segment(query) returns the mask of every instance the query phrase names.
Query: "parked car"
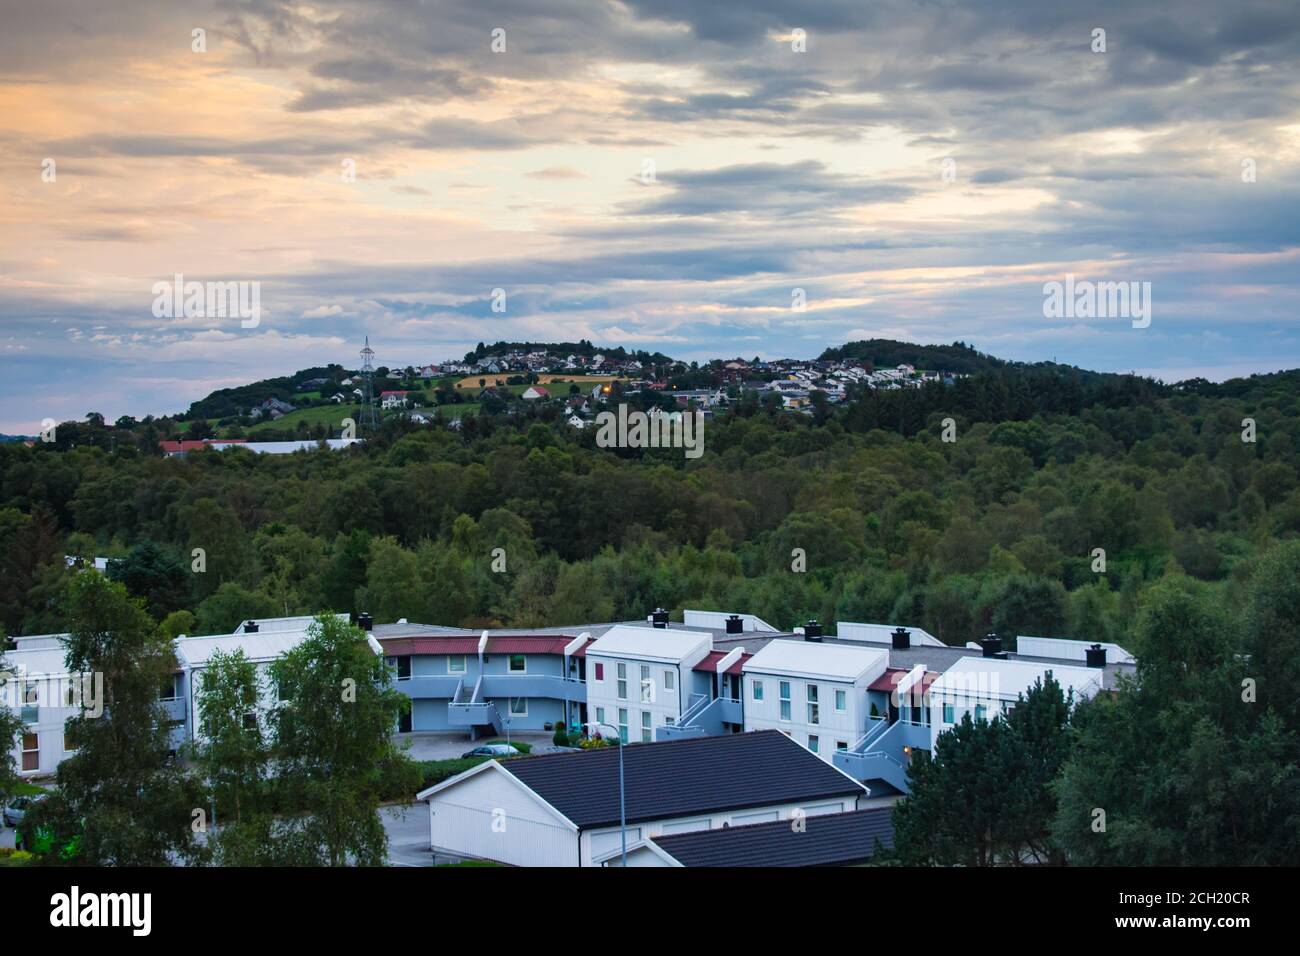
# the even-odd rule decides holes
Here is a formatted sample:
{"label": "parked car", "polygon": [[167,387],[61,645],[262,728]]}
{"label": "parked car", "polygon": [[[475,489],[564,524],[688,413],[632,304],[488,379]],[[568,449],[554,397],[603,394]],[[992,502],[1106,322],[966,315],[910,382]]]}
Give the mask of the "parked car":
{"label": "parked car", "polygon": [[45,798],[42,794],[31,796],[18,796],[12,799],[0,812],[4,825],[16,828],[22,823],[28,810],[37,802]]}
{"label": "parked car", "polygon": [[520,751],[512,745],[499,743],[478,746],[462,754],[462,759],[482,756],[491,757],[507,757],[520,755]]}

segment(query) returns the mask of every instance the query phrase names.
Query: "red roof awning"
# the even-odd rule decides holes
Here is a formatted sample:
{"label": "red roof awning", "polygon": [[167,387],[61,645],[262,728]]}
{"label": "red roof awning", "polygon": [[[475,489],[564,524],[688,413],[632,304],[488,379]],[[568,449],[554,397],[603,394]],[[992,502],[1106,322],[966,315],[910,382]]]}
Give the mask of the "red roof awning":
{"label": "red roof awning", "polygon": [[[716,673],[717,665],[729,651],[712,650],[700,662],[693,666],[693,670],[710,673]],[[725,674],[740,674],[746,661],[754,655],[742,652],[741,656],[726,669]]]}

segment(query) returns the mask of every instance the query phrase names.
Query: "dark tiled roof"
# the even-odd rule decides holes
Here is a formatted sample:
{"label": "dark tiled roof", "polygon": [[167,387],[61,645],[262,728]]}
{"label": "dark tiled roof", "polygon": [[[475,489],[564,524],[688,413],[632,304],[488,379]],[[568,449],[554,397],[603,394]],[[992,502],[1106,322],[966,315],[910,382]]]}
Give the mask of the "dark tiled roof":
{"label": "dark tiled roof", "polygon": [[877,839],[886,849],[894,844],[890,807],[805,817],[803,832],[796,831],[790,820],[653,837],[654,843],[686,867],[757,866],[783,867],[826,866],[860,862],[873,857]]}
{"label": "dark tiled roof", "polygon": [[[623,746],[628,822],[632,822],[848,795],[866,795],[861,786],[777,730]],[[619,824],[619,748],[612,747],[580,753],[549,754],[502,762],[502,766],[582,829]]]}

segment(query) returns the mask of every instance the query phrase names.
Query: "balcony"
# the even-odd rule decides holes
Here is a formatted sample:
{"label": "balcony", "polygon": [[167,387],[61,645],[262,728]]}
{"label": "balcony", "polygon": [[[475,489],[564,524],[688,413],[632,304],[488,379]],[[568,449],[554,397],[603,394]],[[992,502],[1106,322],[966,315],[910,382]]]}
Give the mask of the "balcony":
{"label": "balcony", "polygon": [[740,700],[728,698],[716,698],[711,700],[700,696],[675,724],[656,728],[656,740],[671,740],[724,734],[724,724],[743,724],[743,706]]}
{"label": "balcony", "polygon": [[414,700],[451,700],[463,678],[472,687],[475,681],[481,681],[479,696],[486,698],[544,698],[583,703],[587,700],[586,681],[552,675],[495,674],[466,678],[459,675],[437,676],[418,676],[395,681],[393,687]]}
{"label": "balcony", "polygon": [[900,720],[890,724],[879,718],[873,718],[872,725],[862,737],[848,750],[834,753],[832,760],[834,766],[858,780],[882,779],[906,794],[910,791],[906,768],[910,756],[904,748],[929,750],[931,743],[929,725]]}

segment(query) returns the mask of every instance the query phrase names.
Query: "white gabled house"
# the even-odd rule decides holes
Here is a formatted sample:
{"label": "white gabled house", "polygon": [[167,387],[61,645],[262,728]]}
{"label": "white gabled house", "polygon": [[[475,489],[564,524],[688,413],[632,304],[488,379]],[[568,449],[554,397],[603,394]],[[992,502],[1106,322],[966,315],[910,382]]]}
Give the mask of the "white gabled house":
{"label": "white gabled house", "polygon": [[[855,811],[869,799],[868,789],[775,731],[601,748],[585,752],[540,755],[489,761],[421,792],[416,798],[428,804],[431,848],[437,853],[524,866],[620,866],[625,843],[633,866],[633,853],[656,836]],[[620,813],[620,755],[622,759],[626,828]]]}

